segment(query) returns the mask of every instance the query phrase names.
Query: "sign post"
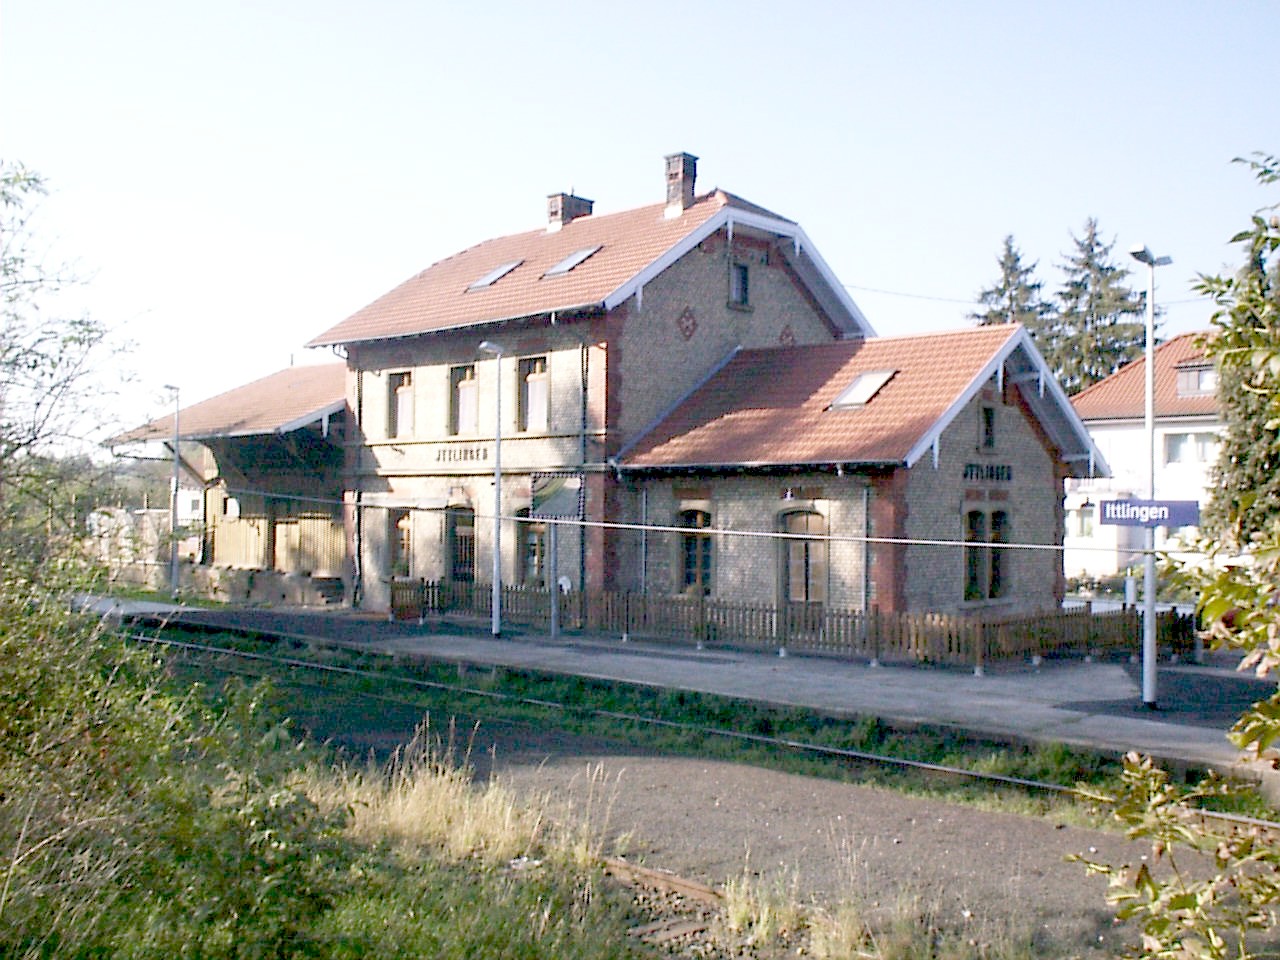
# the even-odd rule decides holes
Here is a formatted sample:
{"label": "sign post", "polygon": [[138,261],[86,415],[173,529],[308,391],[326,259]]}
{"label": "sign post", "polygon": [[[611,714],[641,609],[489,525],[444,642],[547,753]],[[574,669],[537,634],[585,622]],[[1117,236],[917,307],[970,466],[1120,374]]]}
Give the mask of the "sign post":
{"label": "sign post", "polygon": [[1197,501],[1124,500],[1120,501],[1103,501],[1100,505],[1100,524],[1146,528],[1146,547],[1144,587],[1143,704],[1150,709],[1156,709],[1155,583],[1154,568],[1154,533],[1157,526],[1174,528],[1199,524],[1199,506]]}

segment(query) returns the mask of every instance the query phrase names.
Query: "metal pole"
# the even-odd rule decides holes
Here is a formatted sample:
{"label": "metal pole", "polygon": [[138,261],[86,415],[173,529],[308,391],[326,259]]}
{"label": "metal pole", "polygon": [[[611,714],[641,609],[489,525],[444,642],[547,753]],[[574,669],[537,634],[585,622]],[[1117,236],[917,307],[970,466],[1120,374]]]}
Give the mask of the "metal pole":
{"label": "metal pole", "polygon": [[[1144,707],[1153,710],[1157,708],[1157,657],[1155,611],[1156,578],[1154,548],[1155,544],[1155,528],[1149,525],[1145,530],[1143,644],[1142,693]],[[1149,263],[1149,283],[1146,309],[1145,348],[1145,427],[1148,455],[1148,499],[1155,500],[1154,377],[1154,357],[1155,261]]]}
{"label": "metal pole", "polygon": [[166,389],[172,391],[174,400],[174,425],[172,445],[172,468],[170,510],[170,590],[172,598],[176,600],[179,595],[178,530],[178,497],[180,477],[179,466],[179,442],[180,438],[179,411],[179,387],[172,385],[166,385]]}
{"label": "metal pole", "polygon": [[502,354],[499,350],[495,357],[496,371],[495,407],[494,501],[492,582],[492,617],[491,632],[494,637],[501,637],[501,520],[502,516],[501,471],[501,421],[502,413],[501,390],[502,377],[501,364]]}
{"label": "metal pole", "polygon": [[549,588],[550,604],[550,635],[553,639],[560,635],[560,591],[557,573],[558,569],[558,523],[554,520],[548,520],[549,543],[547,579]]}
{"label": "metal pole", "polygon": [[[1130,255],[1149,268],[1149,279],[1146,308],[1145,345],[1145,427],[1148,455],[1148,496],[1151,501],[1156,498],[1155,481],[1156,460],[1154,428],[1155,268],[1172,263],[1171,257],[1155,255],[1144,245],[1130,249]],[[1155,527],[1147,526],[1145,539],[1142,690],[1143,705],[1149,709],[1157,709],[1157,657],[1155,611],[1156,576],[1155,571]]]}

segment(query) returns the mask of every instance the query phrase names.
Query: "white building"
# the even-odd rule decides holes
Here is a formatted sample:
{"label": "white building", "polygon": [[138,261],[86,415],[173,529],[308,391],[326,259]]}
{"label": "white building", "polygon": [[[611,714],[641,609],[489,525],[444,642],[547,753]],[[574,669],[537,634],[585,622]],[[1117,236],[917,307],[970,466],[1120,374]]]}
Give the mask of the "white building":
{"label": "white building", "polygon": [[[1099,524],[1099,502],[1120,499],[1196,500],[1203,510],[1209,499],[1211,475],[1224,427],[1216,395],[1217,372],[1196,341],[1204,334],[1184,334],[1156,347],[1155,353],[1154,427],[1155,449],[1155,491],[1147,492],[1149,464],[1145,427],[1145,357],[1134,361],[1073,397],[1073,404],[1113,474],[1108,479],[1070,479],[1066,480],[1064,569],[1067,577],[1111,577],[1137,561],[1144,534],[1143,528]],[[1163,548],[1195,531],[1157,528],[1156,548]]]}

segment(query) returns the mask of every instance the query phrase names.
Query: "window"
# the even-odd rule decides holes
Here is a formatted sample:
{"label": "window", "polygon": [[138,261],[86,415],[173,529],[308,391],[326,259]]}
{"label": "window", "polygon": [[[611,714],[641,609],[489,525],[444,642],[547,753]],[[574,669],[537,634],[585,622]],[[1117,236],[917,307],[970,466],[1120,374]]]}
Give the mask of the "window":
{"label": "window", "polygon": [[896,370],[889,369],[883,370],[869,371],[859,374],[850,385],[831,403],[831,409],[857,409],[868,403],[895,374]]}
{"label": "window", "polygon": [[566,274],[585,261],[601,249],[601,244],[576,251],[563,259],[544,273],[542,278],[547,278],[559,276]]}
{"label": "window", "polygon": [[[981,600],[985,594],[985,549],[977,546],[965,546],[965,575],[964,598],[967,602]],[[965,541],[972,544],[985,543],[987,535],[986,530],[986,515],[980,511],[971,511],[966,514],[965,527]]]}
{"label": "window", "polygon": [[390,551],[389,564],[391,577],[410,577],[412,569],[412,523],[410,510],[390,510],[388,517],[388,540]]}
{"label": "window", "polygon": [[749,288],[749,269],[747,265],[742,263],[732,263],[730,269],[730,280],[729,303],[734,306],[745,307],[750,305]]}
{"label": "window", "polygon": [[450,372],[451,388],[450,434],[475,434],[478,429],[478,395],[474,364],[451,368]]}
{"label": "window", "polygon": [[475,281],[466,288],[468,292],[479,290],[491,286],[525,261],[515,260],[498,266]]}
{"label": "window", "polygon": [[825,518],[815,512],[796,512],[784,516],[784,532],[796,536],[783,540],[784,560],[784,584],[786,599],[790,604],[820,604],[826,600],[827,568],[827,544],[825,540],[799,538],[824,536],[826,532]]}
{"label": "window", "polygon": [[1210,463],[1216,461],[1218,454],[1219,437],[1212,433],[1171,433],[1165,435],[1165,464],[1182,463]]}
{"label": "window", "polygon": [[[999,599],[1007,594],[1007,551],[1005,547],[993,546],[989,550],[989,574],[987,596],[992,599]],[[996,511],[991,514],[991,544],[1003,544],[1008,542],[1009,526],[1008,512]]]}
{"label": "window", "polygon": [[1203,364],[1177,370],[1177,395],[1182,396],[1197,396],[1213,394],[1216,390],[1218,381],[1216,369],[1211,365]]}
{"label": "window", "polygon": [[519,383],[518,414],[518,427],[521,431],[532,432],[544,432],[548,429],[549,399],[549,381],[546,356],[521,360],[518,367]]}
{"label": "window", "polygon": [[519,550],[519,581],[528,587],[543,588],[548,585],[546,575],[546,556],[547,528],[545,522],[530,518],[530,512],[527,507],[516,511],[516,517],[521,518],[517,523]]}
{"label": "window", "polygon": [[412,376],[408,371],[389,373],[388,382],[388,406],[387,437],[392,438],[408,436],[413,433],[414,419]]}
{"label": "window", "polygon": [[1086,503],[1075,509],[1067,511],[1067,524],[1065,532],[1067,536],[1087,538],[1093,536],[1095,520],[1095,507],[1091,504]]}
{"label": "window", "polygon": [[1006,511],[995,511],[988,516],[984,511],[974,510],[965,514],[965,542],[973,545],[965,547],[964,601],[973,602],[1004,597],[1009,591],[1009,573],[1007,549],[998,545],[1010,542],[1010,517]]}
{"label": "window", "polygon": [[983,450],[994,450],[996,445],[996,412],[994,407],[984,405],[981,409],[981,426],[980,445]]}
{"label": "window", "polygon": [[450,554],[449,559],[450,579],[456,582],[475,582],[475,542],[474,513],[470,508],[448,508],[446,515],[447,536]]}
{"label": "window", "polygon": [[711,526],[711,517],[709,513],[699,510],[685,510],[679,514],[679,526],[689,528],[689,532],[681,534],[682,574],[681,588],[684,594],[690,596],[706,596],[711,593],[712,575],[712,538],[708,533],[695,531],[702,531]]}

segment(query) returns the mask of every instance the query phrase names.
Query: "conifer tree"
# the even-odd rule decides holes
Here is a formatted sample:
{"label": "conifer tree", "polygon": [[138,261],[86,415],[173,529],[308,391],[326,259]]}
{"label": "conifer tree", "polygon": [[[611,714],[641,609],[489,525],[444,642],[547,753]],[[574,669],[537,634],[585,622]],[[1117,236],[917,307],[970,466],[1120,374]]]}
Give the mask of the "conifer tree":
{"label": "conifer tree", "polygon": [[[1216,468],[1215,493],[1203,516],[1204,527],[1218,537],[1230,534],[1245,542],[1280,519],[1280,254],[1280,217],[1268,213],[1277,209],[1273,205],[1254,214],[1250,227],[1231,239],[1245,248],[1244,263],[1233,277],[1201,276],[1198,289],[1214,298],[1218,308],[1212,319],[1216,334],[1207,345],[1207,352],[1217,363],[1219,374],[1217,394],[1226,428]],[[1247,162],[1262,185],[1280,183],[1280,157],[1258,154]]]}
{"label": "conifer tree", "polygon": [[995,285],[980,292],[977,302],[987,309],[968,315],[979,325],[1022,323],[1039,343],[1046,337],[1053,307],[1041,297],[1042,283],[1034,277],[1037,262],[1025,267],[1011,234],[1004,238],[1003,250],[998,260],[1001,274]]}
{"label": "conifer tree", "polygon": [[1039,345],[1046,360],[1058,376],[1067,394],[1073,394],[1113,373],[1126,363],[1142,354],[1145,341],[1145,326],[1142,320],[1145,296],[1134,293],[1125,283],[1129,271],[1111,260],[1112,243],[1106,243],[1099,237],[1097,220],[1089,218],[1080,237],[1071,236],[1075,246],[1061,266],[1064,272],[1064,283],[1057,296],[1057,314],[1052,329]]}

